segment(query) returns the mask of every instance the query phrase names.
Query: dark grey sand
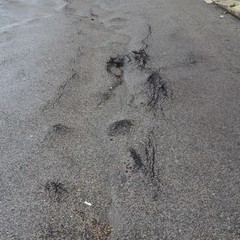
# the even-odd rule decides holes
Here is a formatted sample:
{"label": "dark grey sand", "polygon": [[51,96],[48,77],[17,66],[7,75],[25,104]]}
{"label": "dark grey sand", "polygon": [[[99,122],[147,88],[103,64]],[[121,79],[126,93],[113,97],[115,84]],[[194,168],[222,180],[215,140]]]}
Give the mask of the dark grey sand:
{"label": "dark grey sand", "polygon": [[240,240],[240,137],[240,47],[240,23],[229,15],[219,18],[223,11],[201,1],[185,0],[105,0],[33,1],[1,0],[0,5],[0,210],[0,240],[33,240],[37,239],[76,240],[126,240]]}

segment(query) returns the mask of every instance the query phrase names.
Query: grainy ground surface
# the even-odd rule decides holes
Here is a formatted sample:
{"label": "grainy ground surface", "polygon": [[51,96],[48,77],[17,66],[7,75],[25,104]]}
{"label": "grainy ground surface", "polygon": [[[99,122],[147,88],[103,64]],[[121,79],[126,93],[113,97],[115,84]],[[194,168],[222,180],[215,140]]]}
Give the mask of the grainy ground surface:
{"label": "grainy ground surface", "polygon": [[[228,12],[232,14],[232,15],[238,17],[236,18],[240,19],[240,1],[238,0],[215,0],[214,3],[219,6],[223,9],[224,9]],[[213,1],[211,0],[204,0],[209,2],[207,3],[213,3]]]}
{"label": "grainy ground surface", "polygon": [[0,240],[13,240],[53,239],[60,240],[128,240],[240,240],[240,107],[240,24],[236,19],[228,15],[220,19],[221,10],[202,1],[184,0],[103,0],[35,1],[0,0],[0,213]]}

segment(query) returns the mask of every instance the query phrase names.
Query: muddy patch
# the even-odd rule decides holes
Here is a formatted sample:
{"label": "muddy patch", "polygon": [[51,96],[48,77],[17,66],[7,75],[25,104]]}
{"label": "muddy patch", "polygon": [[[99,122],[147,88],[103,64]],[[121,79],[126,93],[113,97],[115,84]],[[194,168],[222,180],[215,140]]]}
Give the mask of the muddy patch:
{"label": "muddy patch", "polygon": [[50,181],[47,181],[44,188],[45,192],[49,198],[53,201],[60,202],[64,199],[68,197],[68,191],[65,185],[62,183],[58,181],[54,181],[48,180]]}
{"label": "muddy patch", "polygon": [[129,148],[130,156],[131,157],[133,161],[133,165],[132,168],[134,172],[138,171],[139,170],[143,167],[143,162],[141,157],[139,153],[133,148]]}
{"label": "muddy patch", "polygon": [[109,136],[113,136],[124,135],[128,134],[133,126],[134,125],[132,120],[125,119],[123,120],[117,121],[109,125],[109,127],[107,129],[107,133]]}
{"label": "muddy patch", "polygon": [[139,147],[133,148],[133,147],[128,149],[129,155],[129,161],[125,162],[126,166],[126,173],[129,179],[134,179],[139,176],[142,182],[151,193],[150,196],[154,201],[158,201],[160,196],[161,196],[163,191],[162,180],[162,170],[158,167],[157,162],[157,150],[155,141],[153,137],[152,131],[145,140]]}
{"label": "muddy patch", "polygon": [[108,72],[118,78],[121,78],[123,75],[124,59],[126,57],[118,56],[114,58],[112,57],[109,59],[106,65],[106,69],[107,71]]}
{"label": "muddy patch", "polygon": [[147,106],[151,108],[152,109],[156,109],[158,105],[159,102],[169,97],[168,89],[167,88],[166,83],[158,71],[155,71],[150,75],[145,83],[145,86],[147,90],[148,98]]}
{"label": "muddy patch", "polygon": [[142,49],[138,51],[132,51],[133,57],[135,61],[140,68],[141,69],[143,70],[143,68],[144,70],[149,59],[149,55],[146,53],[145,49]]}
{"label": "muddy patch", "polygon": [[151,180],[151,181],[155,179],[156,175],[156,171],[155,167],[156,163],[156,145],[154,141],[152,133],[147,137],[147,138],[142,148],[138,150],[134,148],[129,148],[129,153],[132,160],[128,165],[127,163],[127,170],[129,170],[133,173],[135,173],[139,171],[141,171],[143,175],[144,175]]}
{"label": "muddy patch", "polygon": [[113,58],[111,57],[109,61],[107,62],[106,67],[107,72],[114,76],[116,78],[114,78],[112,83],[108,89],[104,92],[100,94],[100,99],[97,106],[99,107],[101,106],[109,100],[114,94],[114,92],[117,88],[119,86],[123,84],[123,73],[124,61],[124,57],[123,57],[117,56],[119,57]]}
{"label": "muddy patch", "polygon": [[60,123],[56,123],[58,124],[54,124],[51,129],[50,132],[50,133],[60,135],[64,135],[70,131],[70,128]]}

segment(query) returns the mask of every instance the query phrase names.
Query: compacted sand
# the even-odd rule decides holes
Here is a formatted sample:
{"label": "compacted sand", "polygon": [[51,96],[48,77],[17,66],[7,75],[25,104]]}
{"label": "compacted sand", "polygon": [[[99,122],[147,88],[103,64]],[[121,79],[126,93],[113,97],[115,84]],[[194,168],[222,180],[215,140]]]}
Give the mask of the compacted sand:
{"label": "compacted sand", "polygon": [[240,99],[240,74],[239,22],[230,16],[220,17],[222,11],[201,1],[183,0],[120,0],[10,1],[2,0],[0,4],[0,215],[0,240],[32,240],[36,239],[81,240],[134,239],[141,240],[240,240],[240,197],[239,193],[240,119],[239,105]]}

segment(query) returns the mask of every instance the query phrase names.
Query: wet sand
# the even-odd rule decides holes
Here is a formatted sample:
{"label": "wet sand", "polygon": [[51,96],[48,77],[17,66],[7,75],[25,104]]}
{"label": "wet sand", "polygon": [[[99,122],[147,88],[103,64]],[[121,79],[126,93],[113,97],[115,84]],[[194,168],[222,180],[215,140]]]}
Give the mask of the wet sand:
{"label": "wet sand", "polygon": [[239,104],[240,100],[239,87],[239,21],[229,16],[219,19],[221,11],[201,1],[172,1],[80,0],[64,1],[2,1],[0,7],[0,57],[0,157],[0,239],[19,239],[23,240],[42,239],[89,239],[93,240],[122,239],[171,239],[178,240],[239,239],[239,133]]}

